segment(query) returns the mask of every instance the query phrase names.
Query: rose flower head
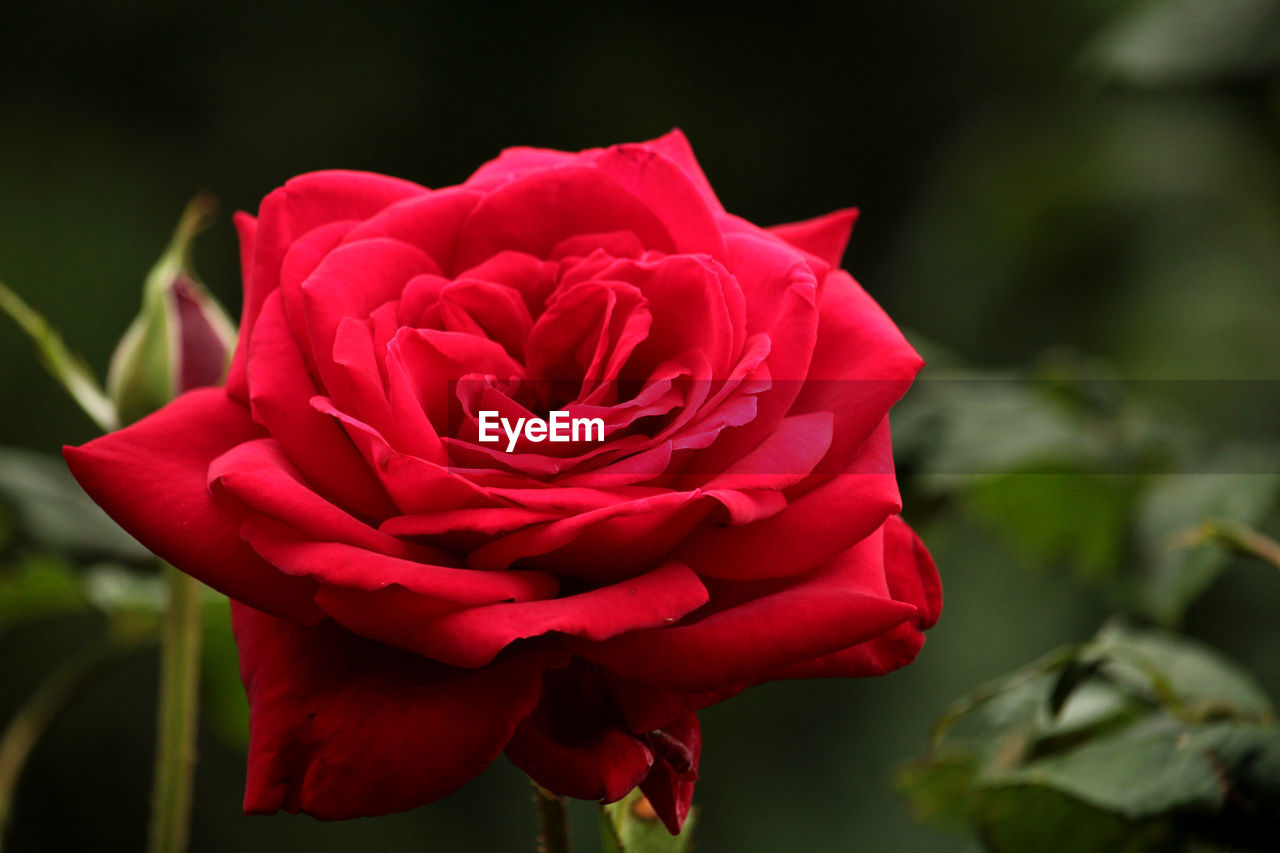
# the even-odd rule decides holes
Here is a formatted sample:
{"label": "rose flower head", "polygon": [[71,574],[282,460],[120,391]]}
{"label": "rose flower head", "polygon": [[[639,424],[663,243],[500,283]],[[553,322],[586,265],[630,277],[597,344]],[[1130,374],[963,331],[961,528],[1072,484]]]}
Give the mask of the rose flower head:
{"label": "rose flower head", "polygon": [[510,148],[460,185],[436,190],[380,175],[332,170],[299,176],[264,198],[257,217],[238,215],[245,292],[239,339],[225,387],[193,390],[129,427],[64,453],[79,483],[125,528],[162,558],[229,596],[251,716],[246,812],[304,811],[328,820],[403,811],[452,793],[503,752],[539,784],[557,794],[614,802],[638,785],[673,833],[688,812],[701,746],[696,711],[773,678],[878,676],[912,661],[942,606],[938,576],[927,551],[901,518],[887,415],[923,363],[890,319],[839,264],[856,215],[851,210],[766,230],[724,211],[678,130],[652,142],[576,152]]}

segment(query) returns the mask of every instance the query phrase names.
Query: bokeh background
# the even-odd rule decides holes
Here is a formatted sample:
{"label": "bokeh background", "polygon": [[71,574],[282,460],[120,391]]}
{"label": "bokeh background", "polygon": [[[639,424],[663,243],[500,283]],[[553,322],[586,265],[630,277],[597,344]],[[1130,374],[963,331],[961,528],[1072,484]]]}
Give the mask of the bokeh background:
{"label": "bokeh background", "polygon": [[[197,4],[44,2],[0,4],[0,278],[44,313],[99,372],[137,307],[142,280],[190,196],[212,189],[225,215],[197,246],[196,265],[215,294],[238,316],[238,257],[229,217],[298,172],[335,167],[382,171],[436,187],[458,182],[506,145],[577,148],[644,139],[681,126],[728,210],[767,225],[857,204],[863,211],[845,264],[936,363],[1017,370],[1064,361],[1115,377],[1198,380],[1241,379],[1207,405],[1174,391],[1166,416],[1206,436],[1275,435],[1280,399],[1280,143],[1277,4],[1261,0],[1024,0],[914,0],[715,8],[687,3],[547,4],[414,2]],[[705,713],[699,849],[711,851],[960,850],[971,842],[920,824],[891,786],[894,769],[922,752],[930,723],[956,697],[1060,644],[1089,636],[1113,606],[1104,589],[1082,580],[1073,548],[1023,548],[981,512],[920,482],[911,449],[931,440],[918,424],[904,445],[905,517],[920,528],[943,572],[947,608],[916,665],[882,680],[767,684]],[[147,820],[156,657],[139,653],[92,682],[40,742],[19,790],[7,850],[140,850]],[[525,781],[504,759],[454,797],[407,814],[329,825],[304,817],[241,817],[243,758],[233,735],[207,725],[201,735],[193,850],[530,850],[535,821]],[[1273,698],[1280,698],[1280,578],[1252,564],[1231,566],[1189,610],[1184,627],[1250,668]],[[0,444],[47,453],[92,438],[96,428],[53,387],[17,327],[0,320]],[[46,671],[101,631],[101,617],[85,612],[0,631],[0,720],[8,720]],[[0,571],[46,554],[12,511],[0,540]],[[1043,510],[1081,517],[1098,509],[1085,494]],[[580,849],[593,850],[590,806],[573,811]],[[1256,520],[1275,534],[1274,512]]]}

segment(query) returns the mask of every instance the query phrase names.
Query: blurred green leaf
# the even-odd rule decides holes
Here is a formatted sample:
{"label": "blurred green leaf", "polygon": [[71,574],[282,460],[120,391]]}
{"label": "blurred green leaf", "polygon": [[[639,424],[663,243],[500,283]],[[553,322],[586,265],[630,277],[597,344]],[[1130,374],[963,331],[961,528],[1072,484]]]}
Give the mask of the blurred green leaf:
{"label": "blurred green leaf", "polygon": [[690,849],[690,843],[696,820],[696,810],[691,809],[679,836],[672,836],[654,813],[638,787],[620,801],[600,807],[602,839],[604,853],[682,853]]}
{"label": "blurred green leaf", "polygon": [[149,560],[149,552],[120,528],[81,490],[60,459],[16,448],[0,448],[0,499],[11,509],[19,531],[39,545],[74,554],[106,555],[130,561]]}
{"label": "blurred green leaf", "polygon": [[[1172,634],[1114,624],[1104,627],[1092,642],[1056,652],[958,702],[941,724],[928,757],[901,772],[897,783],[921,817],[949,826],[967,826],[993,851],[1080,850],[1190,850],[1193,840],[1249,846],[1253,838],[1280,831],[1280,782],[1270,774],[1276,769],[1280,737],[1269,700],[1247,674],[1206,647]],[[1241,807],[1247,807],[1248,831],[1241,835]]]}
{"label": "blurred green leaf", "polygon": [[1275,0],[1161,0],[1142,4],[1102,33],[1085,52],[1084,64],[1128,83],[1150,86],[1179,83],[1203,83],[1222,78],[1263,75],[1275,69],[1280,60],[1280,3]]}
{"label": "blurred green leaf", "polygon": [[1154,717],[1102,738],[1085,742],[1076,748],[1036,760],[1000,776],[1000,785],[1031,786],[1050,788],[1123,817],[1134,819],[1156,816],[1175,809],[1188,808],[1209,812],[1221,809],[1225,793],[1207,756],[1189,748],[1190,742],[1185,730],[1169,717]]}
{"label": "blurred green leaf", "polygon": [[1050,565],[1064,560],[1084,579],[1102,580],[1115,571],[1138,483],[1135,477],[1101,476],[1080,472],[1069,474],[1016,473],[986,479],[974,485],[964,497],[965,504],[989,525],[997,526],[1026,561],[1033,565]]}
{"label": "blurred green leaf", "polygon": [[1191,715],[1195,719],[1222,717],[1253,721],[1271,720],[1271,702],[1249,673],[1207,647],[1176,635],[1152,630],[1136,631],[1114,622],[1100,630],[1095,641],[1082,651],[1081,658],[1102,660],[1110,676],[1146,690],[1167,709],[1181,716]]}
{"label": "blurred green leaf", "polygon": [[[1280,451],[1269,446],[1233,441],[1213,452],[1204,447],[1209,442],[1147,397],[1169,391],[1168,383],[1126,383],[1108,378],[1106,368],[1067,354],[1051,354],[1020,374],[955,369],[926,381],[902,403],[895,425],[905,459],[916,473],[914,484],[932,498],[952,499],[997,536],[1031,569],[1069,567],[1078,579],[1103,591],[1118,609],[1170,626],[1179,624],[1187,608],[1212,584],[1239,548],[1220,536],[1192,536],[1209,519],[1245,526],[1258,525],[1275,506],[1280,487]],[[1254,389],[1248,382],[1219,389],[1228,396]]]}
{"label": "blurred green leaf", "polygon": [[1036,785],[993,786],[984,792],[978,814],[986,849],[1000,853],[1101,853],[1143,853],[1176,850],[1170,827],[1162,821],[1131,821],[1104,809],[1096,808],[1052,788]]}
{"label": "blurred green leaf", "polygon": [[157,573],[138,571],[114,564],[102,563],[88,567],[81,575],[88,596],[92,603],[108,617],[108,631],[116,642],[123,644],[154,638],[158,633],[167,598],[162,581]]}
{"label": "blurred green leaf", "polygon": [[[1187,535],[1211,518],[1227,519],[1236,524],[1255,525],[1262,521],[1275,504],[1280,488],[1280,475],[1272,473],[1244,474],[1204,473],[1158,477],[1139,510],[1136,525],[1142,566],[1135,591],[1142,611],[1162,624],[1177,625],[1189,605],[1214,581],[1231,560],[1232,550],[1217,539],[1187,542]],[[1228,457],[1217,459],[1209,471],[1276,470],[1274,459],[1257,458],[1266,454],[1236,448]]]}

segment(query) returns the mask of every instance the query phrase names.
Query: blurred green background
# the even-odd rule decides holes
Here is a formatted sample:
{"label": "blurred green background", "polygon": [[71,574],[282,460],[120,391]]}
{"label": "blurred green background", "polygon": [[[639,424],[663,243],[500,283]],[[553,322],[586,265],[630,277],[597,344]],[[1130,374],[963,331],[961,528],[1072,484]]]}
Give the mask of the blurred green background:
{"label": "blurred green background", "polygon": [[[238,314],[238,258],[229,218],[296,173],[330,167],[376,170],[437,187],[457,182],[505,146],[523,144],[569,149],[643,139],[682,127],[728,210],[767,225],[854,204],[863,209],[845,264],[937,365],[1011,369],[1068,362],[1077,371],[1144,379],[1244,380],[1205,405],[1175,382],[1156,411],[1212,448],[1243,435],[1276,437],[1280,351],[1280,100],[1277,94],[1280,12],[1265,0],[1081,0],[788,4],[757,13],[684,4],[449,4],[374,1],[354,4],[5,3],[0,19],[0,277],[46,315],[99,372],[137,307],[142,279],[188,199],[205,187],[220,197],[225,216],[197,246],[196,266],[221,300]],[[943,573],[947,607],[917,664],[882,680],[767,684],[705,713],[698,849],[713,851],[959,851],[971,842],[917,823],[890,783],[894,768],[922,753],[929,725],[954,698],[1066,641],[1087,638],[1116,603],[1098,577],[1124,558],[1128,506],[1116,511],[1117,548],[1080,556],[1102,533],[1086,525],[1053,533],[1061,547],[1028,547],[1001,527],[1000,503],[966,501],[926,480],[930,431],[915,417],[901,435],[905,517],[920,529]],[[139,653],[93,682],[39,744],[18,794],[8,850],[140,850],[147,820],[156,657]],[[525,781],[503,760],[453,798],[400,816],[325,825],[304,817],[241,817],[243,759],[233,740],[208,726],[201,736],[193,850],[530,850],[535,821]],[[1249,667],[1273,699],[1280,698],[1280,577],[1234,562],[1188,610],[1184,628]],[[96,429],[53,386],[15,326],[0,321],[0,444],[47,452],[92,438]],[[0,720],[7,720],[50,667],[101,631],[101,617],[86,612],[0,631]],[[0,571],[40,556],[43,544],[9,513]],[[1085,492],[1032,503],[1031,514],[1102,518],[1097,496]],[[574,809],[581,850],[592,850],[590,806]],[[1264,502],[1250,521],[1275,534],[1275,509]]]}

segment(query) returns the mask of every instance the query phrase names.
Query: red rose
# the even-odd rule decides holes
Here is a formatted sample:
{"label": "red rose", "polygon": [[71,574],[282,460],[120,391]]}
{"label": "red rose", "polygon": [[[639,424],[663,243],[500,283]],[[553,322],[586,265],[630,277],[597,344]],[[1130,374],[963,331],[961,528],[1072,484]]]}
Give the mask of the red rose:
{"label": "red rose", "polygon": [[[239,216],[246,293],[239,342],[226,387],[192,391],[137,424],[65,453],[77,480],[118,522],[163,558],[229,596],[252,715],[246,811],[306,811],[320,818],[346,818],[409,809],[454,791],[502,752],[552,792],[611,802],[639,784],[673,832],[687,813],[700,750],[697,710],[761,681],[793,677],[878,675],[912,661],[940,610],[939,580],[929,555],[901,518],[886,414],[922,364],[891,321],[838,264],[855,217],[851,210],[767,231],[724,212],[678,131],[655,141],[576,153],[511,148],[459,186],[434,191],[379,175],[329,171],[298,177],[264,199],[258,218]],[[484,443],[477,437],[480,411],[530,419],[556,409],[604,421],[604,441]]]}

